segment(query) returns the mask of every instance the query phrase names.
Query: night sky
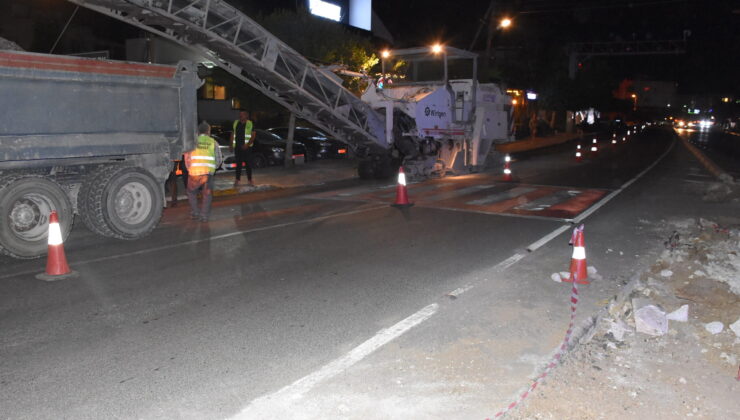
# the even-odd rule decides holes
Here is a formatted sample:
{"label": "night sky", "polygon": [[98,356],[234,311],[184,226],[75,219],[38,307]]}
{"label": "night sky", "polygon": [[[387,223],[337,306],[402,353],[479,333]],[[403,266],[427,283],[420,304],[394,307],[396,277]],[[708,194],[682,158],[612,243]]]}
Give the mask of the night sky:
{"label": "night sky", "polygon": [[[736,74],[740,61],[740,0],[495,0],[494,15],[514,18],[513,28],[495,34],[494,45],[496,49],[531,51],[536,54],[561,52],[565,61],[565,48],[569,42],[591,42],[663,40],[681,40],[687,34],[687,53],[679,56],[647,56],[598,59],[622,73],[625,78],[638,78],[678,81],[682,90],[693,91],[740,93],[740,79]],[[373,8],[395,38],[395,48],[425,45],[438,42],[467,49],[489,5],[490,0],[373,0]],[[268,8],[293,7],[305,3],[300,0],[273,0]],[[483,31],[474,49],[480,50],[485,46]],[[265,2],[244,0],[243,3],[256,7]]]}
{"label": "night sky", "polygon": [[[740,94],[740,79],[735,72],[740,66],[740,0],[495,0],[494,15],[514,17],[513,28],[495,33],[493,44],[499,54],[510,51],[541,56],[567,63],[566,46],[572,42],[682,39],[687,34],[688,53],[680,56],[648,56],[592,60],[609,66],[626,78],[640,78],[678,81],[684,89]],[[394,37],[396,48],[424,45],[437,42],[468,49],[490,0],[373,0],[375,11]],[[32,6],[23,11],[25,19],[45,23],[36,28],[32,51],[43,52],[50,47],[75,5],[63,0],[0,0],[4,15],[0,19],[0,35],[12,39],[10,32],[20,19],[12,15],[16,9],[12,4],[26,3]],[[119,52],[123,41],[116,38],[137,36],[141,31],[88,10],[82,10],[74,19],[69,31],[89,31],[93,40],[86,45],[65,46],[70,49],[95,49],[111,43],[118,43]],[[305,4],[305,0],[230,0],[250,14],[268,13],[279,8],[294,9]],[[484,48],[485,29],[474,49]],[[384,47],[384,41],[378,39],[378,48]]]}

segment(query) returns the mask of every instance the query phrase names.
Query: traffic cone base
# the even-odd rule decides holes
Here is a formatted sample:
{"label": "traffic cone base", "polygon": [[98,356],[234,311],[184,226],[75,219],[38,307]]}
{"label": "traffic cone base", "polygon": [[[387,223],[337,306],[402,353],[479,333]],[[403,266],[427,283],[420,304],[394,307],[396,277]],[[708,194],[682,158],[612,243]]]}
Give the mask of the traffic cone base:
{"label": "traffic cone base", "polygon": [[36,275],[36,278],[45,281],[53,281],[65,279],[77,276],[77,272],[70,269],[67,262],[63,246],[63,239],[56,211],[52,211],[49,217],[48,250],[46,272]]}
{"label": "traffic cone base", "polygon": [[79,274],[76,270],[71,270],[65,274],[54,275],[50,275],[46,273],[42,273],[35,275],[36,279],[46,281],[56,281],[73,278],[77,277]]}

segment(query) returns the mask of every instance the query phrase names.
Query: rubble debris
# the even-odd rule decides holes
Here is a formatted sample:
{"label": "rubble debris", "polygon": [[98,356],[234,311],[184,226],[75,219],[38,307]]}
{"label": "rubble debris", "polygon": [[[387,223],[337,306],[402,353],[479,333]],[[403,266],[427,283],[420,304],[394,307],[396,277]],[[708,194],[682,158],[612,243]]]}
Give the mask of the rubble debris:
{"label": "rubble debris", "polygon": [[635,311],[635,323],[636,331],[653,336],[660,336],[666,334],[668,330],[668,323],[665,312],[656,306],[654,305],[645,305]]}
{"label": "rubble debris", "polygon": [[[676,235],[675,249],[660,249],[662,240],[658,242],[655,252],[660,254],[651,267],[638,275],[630,290],[608,304],[608,312],[600,319],[591,339],[577,348],[549,378],[549,385],[535,391],[540,396],[509,416],[515,420],[578,418],[650,418],[671,419],[679,417],[726,418],[737,410],[737,385],[740,381],[740,354],[737,350],[740,343],[740,232],[740,217],[724,218],[721,225],[706,219],[682,219],[683,227],[671,222],[659,237],[665,238],[674,230],[680,232],[680,244]],[[733,333],[712,335],[705,331],[705,323],[719,320],[717,330],[722,332],[727,325]],[[717,380],[726,380],[729,375],[736,379],[731,386],[717,387]],[[673,273],[667,277],[661,275],[662,270],[669,270]],[[664,335],[649,336],[650,332]],[[644,325],[651,321],[658,325]]]}
{"label": "rubble debris", "polygon": [[674,273],[670,270],[666,269],[662,270],[661,269],[660,275],[663,277],[671,277],[673,274]]}
{"label": "rubble debris", "polygon": [[680,236],[678,232],[679,231],[673,231],[673,232],[670,236],[664,243],[664,245],[667,249],[672,250],[678,247],[679,246],[679,242]]}
{"label": "rubble debris", "polygon": [[720,333],[724,329],[724,325],[723,323],[718,321],[714,321],[707,324],[705,324],[705,329],[712,334],[716,334]]}
{"label": "rubble debris", "polygon": [[614,339],[620,342],[624,341],[624,336],[626,332],[632,332],[632,329],[620,319],[613,320],[609,319],[604,319],[605,322],[609,324],[607,334],[611,334]]}
{"label": "rubble debris", "polygon": [[678,309],[670,313],[666,317],[666,319],[681,322],[688,322],[688,304],[684,304]]}
{"label": "rubble debris", "polygon": [[729,326],[729,327],[735,334],[739,339],[740,337],[740,317],[739,319]]}
{"label": "rubble debris", "polygon": [[602,280],[603,278],[599,273],[598,275],[598,270],[593,266],[588,266],[587,269],[587,273],[588,277],[594,280]]}
{"label": "rubble debris", "polygon": [[737,364],[737,358],[733,355],[728,354],[724,352],[722,352],[719,357],[723,360],[729,364],[733,366]]}

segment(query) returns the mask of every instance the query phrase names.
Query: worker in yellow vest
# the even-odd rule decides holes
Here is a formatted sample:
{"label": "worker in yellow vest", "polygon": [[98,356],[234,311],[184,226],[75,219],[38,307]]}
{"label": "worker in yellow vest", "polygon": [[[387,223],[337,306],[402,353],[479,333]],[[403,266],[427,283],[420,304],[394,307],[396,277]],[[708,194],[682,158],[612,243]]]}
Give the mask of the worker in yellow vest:
{"label": "worker in yellow vest", "polygon": [[234,186],[238,186],[240,182],[242,167],[244,167],[246,172],[247,178],[249,185],[253,185],[252,179],[251,160],[251,149],[254,143],[255,137],[255,133],[253,127],[253,122],[249,119],[249,115],[248,111],[240,111],[239,115],[239,119],[233,122],[232,133],[232,146],[234,149],[236,165]]}
{"label": "worker in yellow vest", "polygon": [[[188,199],[191,209],[191,219],[203,222],[207,222],[210,214],[214,181],[214,174],[223,161],[223,157],[216,141],[210,136],[211,126],[205,121],[198,126],[198,136],[195,149],[184,154],[184,158],[189,172],[187,187],[187,193]],[[202,199],[202,204],[198,206],[197,192],[201,189]]]}

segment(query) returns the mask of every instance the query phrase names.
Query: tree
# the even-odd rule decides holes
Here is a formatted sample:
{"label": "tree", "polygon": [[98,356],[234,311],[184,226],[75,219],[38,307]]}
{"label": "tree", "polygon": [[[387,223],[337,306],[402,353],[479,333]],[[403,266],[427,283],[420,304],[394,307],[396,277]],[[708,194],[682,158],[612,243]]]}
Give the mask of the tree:
{"label": "tree", "polygon": [[[349,70],[368,74],[379,62],[377,55],[371,52],[375,49],[369,37],[361,34],[341,24],[313,16],[304,9],[298,11],[286,10],[279,10],[271,14],[257,17],[258,22],[280,39],[301,54],[318,65],[339,64],[344,65]],[[356,78],[344,78],[346,87],[358,94],[366,87],[366,83]]]}

